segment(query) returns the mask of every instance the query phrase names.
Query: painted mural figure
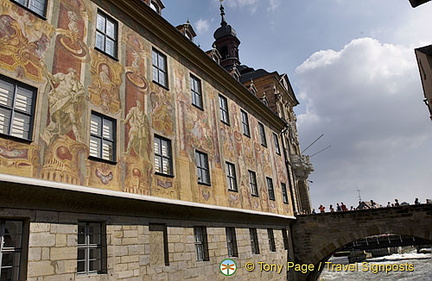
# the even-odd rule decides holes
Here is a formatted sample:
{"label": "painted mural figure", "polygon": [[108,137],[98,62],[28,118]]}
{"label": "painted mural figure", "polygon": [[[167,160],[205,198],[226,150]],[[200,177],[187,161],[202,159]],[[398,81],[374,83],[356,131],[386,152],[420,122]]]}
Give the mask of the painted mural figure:
{"label": "painted mural figure", "polygon": [[83,142],[83,138],[79,130],[79,124],[81,116],[81,105],[84,100],[85,94],[85,90],[83,86],[76,75],[76,70],[70,67],[67,74],[59,73],[52,75],[48,73],[48,77],[52,88],[48,95],[48,101],[50,113],[50,122],[44,131],[42,135],[43,140],[47,143],[55,136],[66,134],[72,130],[78,142]]}
{"label": "painted mural figure", "polygon": [[127,149],[126,154],[130,154],[132,148],[138,156],[144,156],[146,149],[146,128],[148,125],[146,116],[142,109],[141,101],[136,100],[136,107],[131,108],[129,112],[124,120],[125,123],[129,123],[130,127],[129,134],[129,141],[127,145]]}

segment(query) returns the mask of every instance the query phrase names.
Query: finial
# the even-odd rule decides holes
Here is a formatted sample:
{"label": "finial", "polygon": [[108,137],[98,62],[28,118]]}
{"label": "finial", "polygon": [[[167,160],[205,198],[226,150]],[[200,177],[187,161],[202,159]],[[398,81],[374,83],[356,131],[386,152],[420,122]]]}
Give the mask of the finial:
{"label": "finial", "polygon": [[220,7],[221,15],[220,13],[221,17],[221,26],[223,26],[227,25],[227,24],[224,17],[225,15],[224,8],[222,4],[222,0],[221,2]]}

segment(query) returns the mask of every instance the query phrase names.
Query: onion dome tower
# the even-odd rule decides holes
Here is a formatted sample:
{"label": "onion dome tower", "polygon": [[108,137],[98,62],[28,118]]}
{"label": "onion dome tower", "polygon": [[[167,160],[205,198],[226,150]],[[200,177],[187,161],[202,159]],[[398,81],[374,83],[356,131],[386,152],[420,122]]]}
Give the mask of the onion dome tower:
{"label": "onion dome tower", "polygon": [[224,8],[221,3],[220,9],[221,15],[221,25],[214,33],[214,37],[215,41],[214,44],[221,56],[220,64],[227,70],[230,71],[237,65],[240,65],[238,47],[240,45],[240,41],[237,37],[236,31],[225,21],[225,15]]}

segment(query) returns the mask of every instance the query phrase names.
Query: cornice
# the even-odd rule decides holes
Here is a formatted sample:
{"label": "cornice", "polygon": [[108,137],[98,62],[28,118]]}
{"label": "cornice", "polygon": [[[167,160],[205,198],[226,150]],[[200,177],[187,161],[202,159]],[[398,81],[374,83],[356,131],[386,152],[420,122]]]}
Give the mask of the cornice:
{"label": "cornice", "polygon": [[[263,105],[261,101],[253,95],[238,81],[233,78],[225,69],[215,62],[202,50],[179,32],[176,28],[146,5],[141,0],[104,0],[103,2],[107,3],[127,15],[161,42],[171,47],[174,52],[183,57],[201,71],[205,73],[219,83],[219,86],[224,88],[246,104],[258,115],[266,120],[278,130],[282,130],[285,127],[286,123],[267,107]],[[133,25],[129,27],[135,29]],[[129,26],[127,22],[123,23]]]}

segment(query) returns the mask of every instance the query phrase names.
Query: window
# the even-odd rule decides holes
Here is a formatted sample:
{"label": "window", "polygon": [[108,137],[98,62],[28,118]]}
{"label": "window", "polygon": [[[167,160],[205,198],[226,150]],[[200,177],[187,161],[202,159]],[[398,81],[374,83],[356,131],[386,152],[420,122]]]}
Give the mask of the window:
{"label": "window", "polygon": [[0,75],[0,133],[2,134],[27,140],[31,140],[32,135],[34,114],[36,89],[16,81]]}
{"label": "window", "polygon": [[275,252],[276,250],[276,246],[275,242],[274,233],[273,229],[267,229],[269,244],[269,248],[271,252]]}
{"label": "window", "polygon": [[150,6],[155,12],[160,13],[160,10],[157,4],[156,4],[152,1],[151,0],[149,6],[150,4]]}
{"label": "window", "polygon": [[197,78],[195,76],[191,75],[190,78],[191,89],[192,99],[192,104],[201,109],[203,109],[203,102],[201,85],[201,81]]}
{"label": "window", "polygon": [[242,110],[241,111],[241,116],[242,126],[243,134],[249,137],[250,137],[250,133],[248,117],[247,113]]}
{"label": "window", "polygon": [[283,239],[284,249],[287,250],[289,249],[289,245],[288,234],[286,229],[282,229],[282,233]]}
{"label": "window", "polygon": [[96,36],[96,42],[95,47],[99,50],[112,57],[115,58],[117,57],[117,31],[118,25],[116,21],[104,13],[99,10],[97,15]]}
{"label": "window", "polygon": [[152,65],[153,77],[153,81],[162,86],[166,88],[168,87],[167,70],[167,58],[164,54],[154,49],[152,51]]}
{"label": "window", "polygon": [[235,168],[235,165],[231,163],[227,162],[226,163],[226,172],[227,178],[228,190],[233,191],[238,191],[237,184]]}
{"label": "window", "polygon": [[227,124],[229,124],[229,120],[228,103],[227,98],[221,95],[219,95],[219,103],[220,109],[221,121]]}
{"label": "window", "polygon": [[227,227],[226,230],[227,247],[228,251],[228,256],[233,257],[238,257],[238,252],[237,245],[235,228],[233,227]]}
{"label": "window", "polygon": [[25,266],[22,262],[23,234],[23,221],[17,220],[6,220],[0,219],[0,280],[11,281],[16,281],[23,280],[20,276],[21,266]]}
{"label": "window", "polygon": [[208,155],[204,153],[197,151],[196,151],[195,155],[196,159],[197,171],[198,183],[203,184],[210,185],[210,174],[208,160]]}
{"label": "window", "polygon": [[260,254],[259,243],[258,239],[257,230],[256,228],[250,228],[249,230],[250,234],[250,238],[252,251],[253,254]]}
{"label": "window", "polygon": [[261,142],[261,146],[262,145],[266,147],[267,146],[267,142],[265,132],[265,128],[263,124],[262,123],[258,123],[259,133]]}
{"label": "window", "polygon": [[275,148],[275,152],[280,155],[280,152],[279,141],[278,137],[276,133],[273,133],[273,136]]}
{"label": "window", "polygon": [[77,273],[80,274],[105,273],[106,269],[106,251],[105,232],[102,223],[98,222],[78,222],[78,244]]}
{"label": "window", "polygon": [[116,125],[115,120],[97,113],[92,112],[91,116],[90,135],[90,156],[96,158],[109,161],[115,161],[115,149],[116,145],[115,141],[116,131]]}
{"label": "window", "polygon": [[266,177],[268,191],[269,199],[274,201],[275,200],[275,196],[273,184],[272,179],[268,177]]}
{"label": "window", "polygon": [[171,141],[162,137],[155,135],[154,140],[154,147],[155,155],[154,164],[155,172],[158,173],[165,175],[172,175],[172,160]]}
{"label": "window", "polygon": [[281,183],[282,194],[283,198],[283,203],[288,204],[288,197],[286,185],[285,183]]}
{"label": "window", "polygon": [[252,171],[249,170],[249,181],[251,190],[251,194],[254,196],[258,196],[258,191],[256,179],[256,173]]}
{"label": "window", "polygon": [[202,226],[197,226],[195,227],[194,228],[195,244],[197,259],[197,261],[208,261],[209,259],[208,248],[207,235],[206,228]]}
{"label": "window", "polygon": [[43,17],[45,15],[47,2],[46,0],[13,0],[16,2],[27,8],[37,14]]}

